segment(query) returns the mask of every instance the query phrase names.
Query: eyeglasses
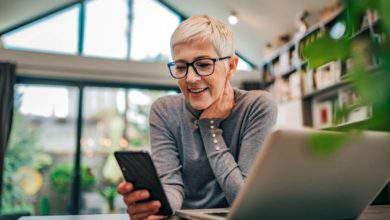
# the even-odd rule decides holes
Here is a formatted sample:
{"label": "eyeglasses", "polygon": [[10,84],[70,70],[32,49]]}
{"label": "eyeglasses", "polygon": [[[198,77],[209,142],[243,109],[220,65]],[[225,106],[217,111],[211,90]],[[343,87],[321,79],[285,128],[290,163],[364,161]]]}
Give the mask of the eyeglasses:
{"label": "eyeglasses", "polygon": [[217,58],[203,58],[197,59],[189,63],[180,61],[178,62],[171,62],[167,64],[169,70],[172,77],[176,79],[180,79],[185,77],[188,73],[189,66],[193,66],[192,67],[197,75],[202,76],[208,76],[212,74],[213,74],[215,67],[215,62],[220,61],[231,58],[231,56],[225,56],[227,57]]}

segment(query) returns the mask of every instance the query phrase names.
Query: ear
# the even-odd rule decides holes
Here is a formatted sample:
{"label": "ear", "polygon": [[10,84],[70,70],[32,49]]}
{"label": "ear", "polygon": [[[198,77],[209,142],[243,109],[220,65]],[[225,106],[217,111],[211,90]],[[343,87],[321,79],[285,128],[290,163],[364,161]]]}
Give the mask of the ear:
{"label": "ear", "polygon": [[229,68],[227,77],[229,81],[230,80],[236,71],[237,69],[238,61],[238,57],[234,54],[229,60]]}

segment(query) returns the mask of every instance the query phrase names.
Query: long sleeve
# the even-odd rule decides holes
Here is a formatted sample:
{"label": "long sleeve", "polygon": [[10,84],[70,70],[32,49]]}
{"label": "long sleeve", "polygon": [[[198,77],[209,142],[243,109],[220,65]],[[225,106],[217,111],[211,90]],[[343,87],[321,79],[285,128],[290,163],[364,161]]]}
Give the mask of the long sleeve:
{"label": "long sleeve", "polygon": [[167,196],[171,207],[175,211],[181,209],[184,197],[184,189],[182,177],[182,166],[180,162],[179,155],[174,136],[168,125],[166,111],[163,107],[157,100],[152,106],[149,118],[150,128],[150,133],[152,154],[152,158]]}
{"label": "long sleeve", "polygon": [[244,129],[241,140],[240,148],[240,152],[238,156],[238,161],[235,160],[224,140],[222,135],[223,131],[220,127],[222,120],[220,119],[203,119],[199,120],[199,126],[204,145],[210,165],[219,184],[224,192],[229,203],[232,204],[242,185],[246,178],[260,148],[276,121],[277,110],[276,105],[270,96],[268,95],[257,96],[250,107],[247,119],[244,123]]}

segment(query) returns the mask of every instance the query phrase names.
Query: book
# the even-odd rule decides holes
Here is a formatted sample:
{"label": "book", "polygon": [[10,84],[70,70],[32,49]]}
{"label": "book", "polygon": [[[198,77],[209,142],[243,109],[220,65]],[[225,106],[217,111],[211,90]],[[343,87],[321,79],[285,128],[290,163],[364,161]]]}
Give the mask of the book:
{"label": "book", "polygon": [[319,67],[316,72],[315,77],[315,81],[316,89],[322,89],[330,86],[340,81],[341,75],[341,69],[342,69],[341,65],[341,61],[333,61]]}
{"label": "book", "polygon": [[356,91],[352,88],[347,88],[345,89],[340,89],[338,92],[339,108],[341,109],[348,108],[352,108],[353,110],[346,115],[346,116],[341,119],[341,123],[346,124],[360,121],[365,120],[371,117],[372,113],[372,105],[358,106],[359,101],[359,97]]}
{"label": "book", "polygon": [[303,82],[302,90],[304,94],[308,94],[314,91],[314,80],[313,76],[314,74],[314,70],[312,69],[310,69],[306,71],[304,70],[302,70],[302,74]]}
{"label": "book", "polygon": [[313,109],[313,123],[314,127],[319,129],[324,128],[331,127],[333,124],[333,112],[334,106],[332,101],[331,100],[327,100],[327,101],[318,102],[314,102]]}
{"label": "book", "polygon": [[300,98],[302,94],[301,91],[301,72],[296,71],[289,76],[289,81],[288,79],[289,85],[289,98],[291,99],[295,99]]}

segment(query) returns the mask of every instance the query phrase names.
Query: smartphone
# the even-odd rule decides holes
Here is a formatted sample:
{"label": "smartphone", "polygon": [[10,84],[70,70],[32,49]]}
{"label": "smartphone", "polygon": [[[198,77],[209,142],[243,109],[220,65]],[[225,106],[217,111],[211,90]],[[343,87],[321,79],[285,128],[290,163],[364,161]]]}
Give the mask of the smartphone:
{"label": "smartphone", "polygon": [[145,189],[149,191],[150,195],[149,199],[142,202],[144,202],[157,200],[161,202],[161,206],[159,211],[157,215],[169,216],[173,214],[172,210],[161,183],[151,157],[148,152],[140,151],[115,151],[114,155],[122,171],[125,180],[133,184],[135,190]]}

